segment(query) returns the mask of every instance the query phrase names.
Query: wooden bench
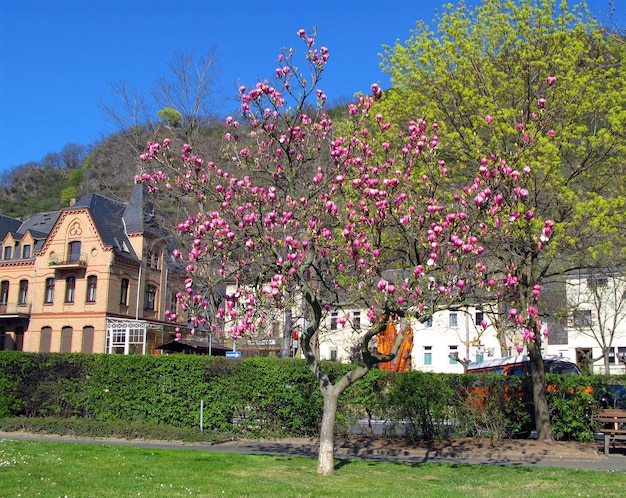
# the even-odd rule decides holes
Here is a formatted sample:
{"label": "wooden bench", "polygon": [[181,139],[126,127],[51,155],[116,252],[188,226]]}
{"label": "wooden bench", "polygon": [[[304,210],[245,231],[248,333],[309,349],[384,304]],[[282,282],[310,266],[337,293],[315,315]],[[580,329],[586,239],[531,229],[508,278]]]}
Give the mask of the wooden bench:
{"label": "wooden bench", "polygon": [[609,455],[609,445],[611,440],[626,440],[626,409],[598,409],[598,421],[604,424],[604,428],[600,429],[604,436],[604,451],[605,455]]}

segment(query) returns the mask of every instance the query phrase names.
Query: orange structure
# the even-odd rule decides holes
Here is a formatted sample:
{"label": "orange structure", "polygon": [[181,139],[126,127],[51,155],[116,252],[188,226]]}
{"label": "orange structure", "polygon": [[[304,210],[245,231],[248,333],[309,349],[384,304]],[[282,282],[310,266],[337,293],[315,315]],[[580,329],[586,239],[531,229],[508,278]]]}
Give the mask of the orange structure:
{"label": "orange structure", "polygon": [[[410,326],[407,326],[403,334],[404,335],[401,346],[395,358],[391,361],[379,364],[380,369],[398,372],[405,372],[411,370],[411,354],[413,346],[413,332]],[[389,354],[392,350],[397,338],[398,332],[396,324],[390,322],[383,333],[379,334],[377,338],[377,351],[381,354]]]}

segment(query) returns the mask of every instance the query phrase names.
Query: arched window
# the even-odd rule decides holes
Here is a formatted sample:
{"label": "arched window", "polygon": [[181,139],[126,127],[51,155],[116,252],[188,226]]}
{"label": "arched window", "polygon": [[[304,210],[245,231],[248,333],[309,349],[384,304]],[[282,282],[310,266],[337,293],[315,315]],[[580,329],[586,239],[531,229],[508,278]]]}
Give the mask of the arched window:
{"label": "arched window", "polygon": [[19,287],[18,304],[23,305],[27,303],[28,295],[28,280],[20,280]]}
{"label": "arched window", "polygon": [[46,352],[46,353],[50,352],[51,337],[52,331],[51,327],[42,327],[41,332],[40,342],[40,346],[39,351],[42,352]]}
{"label": "arched window", "polygon": [[75,289],[76,281],[75,277],[71,276],[66,278],[66,282],[65,301],[67,303],[73,303],[75,298]]}
{"label": "arched window", "polygon": [[81,351],[84,353],[93,353],[94,331],[94,326],[84,326],[83,329],[82,346]]}
{"label": "arched window", "polygon": [[120,304],[126,306],[128,305],[129,279],[125,278],[122,278],[121,283]]}
{"label": "arched window", "polygon": [[9,280],[5,280],[0,283],[0,304],[5,305],[8,303],[9,285]]}
{"label": "arched window", "polygon": [[67,326],[62,328],[60,352],[71,352],[72,346],[72,339],[73,331],[72,327]]}
{"label": "arched window", "polygon": [[78,263],[80,259],[81,241],[73,241],[68,243],[68,263]]}
{"label": "arched window", "polygon": [[149,283],[146,287],[145,296],[144,309],[153,311],[155,310],[156,292],[156,286]]}
{"label": "arched window", "polygon": [[46,285],[44,301],[45,304],[49,304],[53,303],[54,299],[55,278],[47,278],[46,281]]}
{"label": "arched window", "polygon": [[87,297],[86,301],[92,303],[96,302],[97,278],[97,277],[93,275],[87,278]]}

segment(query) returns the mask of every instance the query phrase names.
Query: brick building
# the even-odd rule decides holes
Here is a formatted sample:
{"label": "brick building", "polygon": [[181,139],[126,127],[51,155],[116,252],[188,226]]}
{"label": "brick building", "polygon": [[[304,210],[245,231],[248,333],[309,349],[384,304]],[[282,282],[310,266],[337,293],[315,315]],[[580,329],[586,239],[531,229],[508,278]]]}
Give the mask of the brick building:
{"label": "brick building", "polygon": [[36,352],[84,352],[130,354],[154,353],[155,346],[171,338],[174,329],[165,319],[165,310],[173,305],[175,292],[181,289],[180,273],[173,271],[168,236],[157,224],[144,186],[136,186],[128,203],[120,203],[99,194],[91,194],[70,206],[59,211],[39,213],[24,221],[0,215],[0,349],[13,349]]}

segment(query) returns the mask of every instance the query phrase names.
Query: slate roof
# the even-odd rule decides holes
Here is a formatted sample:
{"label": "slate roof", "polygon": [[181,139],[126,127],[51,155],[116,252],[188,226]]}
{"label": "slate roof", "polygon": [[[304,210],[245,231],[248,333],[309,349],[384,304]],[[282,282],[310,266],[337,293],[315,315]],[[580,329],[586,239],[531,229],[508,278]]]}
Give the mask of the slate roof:
{"label": "slate roof", "polygon": [[63,210],[65,212],[74,210],[87,208],[102,240],[105,245],[113,247],[116,254],[122,255],[128,258],[135,259],[140,259],[134,250],[126,232],[123,220],[123,216],[126,209],[126,205],[108,198],[100,194],[93,193],[78,201],[72,206]]}
{"label": "slate roof", "polygon": [[158,225],[154,213],[154,207],[151,201],[145,185],[136,185],[133,191],[128,204],[116,201],[97,193],[93,193],[81,199],[72,206],[56,211],[38,213],[24,221],[0,214],[0,242],[10,231],[18,242],[28,230],[35,240],[34,252],[39,251],[62,213],[80,209],[87,209],[90,214],[104,244],[114,248],[116,255],[140,261],[141,255],[136,254],[127,234],[138,233],[149,233],[162,237],[167,237],[167,232]]}
{"label": "slate roof", "polygon": [[6,235],[10,232],[16,232],[19,228],[22,223],[21,220],[4,215],[0,214],[0,241],[3,240]]}
{"label": "slate roof", "polygon": [[43,212],[35,215],[24,221],[9,217],[4,215],[0,215],[0,240],[3,240],[5,236],[10,232],[13,236],[14,240],[20,241],[25,233],[29,230],[35,242],[34,247],[35,252],[41,248],[60,214],[60,212],[57,211],[53,212]]}

